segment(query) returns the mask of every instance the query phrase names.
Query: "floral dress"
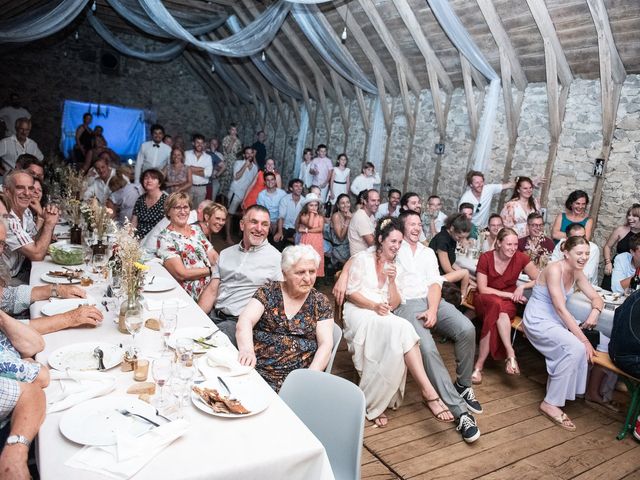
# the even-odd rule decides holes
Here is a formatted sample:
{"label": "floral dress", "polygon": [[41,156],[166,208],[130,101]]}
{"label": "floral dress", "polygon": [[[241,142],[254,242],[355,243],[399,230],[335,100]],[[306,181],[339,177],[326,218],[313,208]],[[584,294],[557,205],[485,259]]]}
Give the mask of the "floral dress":
{"label": "floral dress", "polygon": [[32,383],[40,372],[41,364],[34,362],[30,362],[21,358],[20,354],[14,347],[4,333],[0,331],[0,377],[4,377],[22,382]]}
{"label": "floral dress", "polygon": [[[158,238],[158,247],[157,254],[165,263],[169,258],[178,257],[182,260],[184,266],[189,269],[194,268],[207,268],[212,266],[206,253],[213,247],[204,235],[201,229],[190,226],[191,230],[191,235],[187,237],[180,233],[167,228],[161,231]],[[200,295],[211,278],[207,276],[192,280],[181,281],[181,285],[188,294],[197,302]]]}
{"label": "floral dress", "polygon": [[168,165],[166,179],[168,183],[179,184],[175,186],[169,187],[166,189],[168,193],[173,193],[177,191],[183,184],[187,182],[188,176],[187,169],[190,167],[183,166],[179,171],[172,165]]}
{"label": "floral dress", "polygon": [[[242,141],[237,137],[234,138],[229,135],[224,137],[222,144],[222,151],[225,163],[229,166],[232,166],[237,159],[238,161],[238,156],[242,150]],[[232,169],[227,168],[219,179],[220,181],[220,190],[218,191],[224,192],[228,191],[229,186],[232,180]]]}
{"label": "floral dress", "polygon": [[270,282],[256,290],[253,298],[257,299],[264,307],[264,312],[253,330],[254,349],[257,361],[256,369],[260,374],[274,390],[278,391],[288,374],[295,369],[308,368],[312,361],[318,346],[316,336],[316,327],[318,322],[333,318],[333,312],[332,307],[327,297],[313,288],[298,312],[290,320],[286,315],[284,306],[281,282]]}

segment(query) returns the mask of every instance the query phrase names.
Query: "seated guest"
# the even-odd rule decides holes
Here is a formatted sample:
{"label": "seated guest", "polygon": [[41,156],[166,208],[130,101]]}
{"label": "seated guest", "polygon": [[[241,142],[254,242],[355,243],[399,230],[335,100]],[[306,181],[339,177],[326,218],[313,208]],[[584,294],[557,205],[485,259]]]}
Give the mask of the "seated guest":
{"label": "seated guest", "polygon": [[630,288],[631,281],[640,271],[640,234],[634,234],[628,242],[629,251],[625,253],[620,253],[616,257],[612,274],[611,284],[613,292],[622,293],[628,288]]}
{"label": "seated guest", "polygon": [[167,193],[187,192],[190,190],[192,183],[192,176],[191,169],[185,165],[184,153],[178,149],[173,149],[171,152],[170,162],[163,172],[166,177],[165,187],[166,186]]}
{"label": "seated guest", "polygon": [[443,227],[447,217],[445,213],[441,211],[442,206],[442,202],[440,197],[436,195],[433,195],[427,198],[427,211],[422,214],[423,231],[426,238],[431,238],[441,231],[442,227]]}
{"label": "seated guest", "polygon": [[[272,158],[266,159],[265,168],[259,171],[248,188],[242,203],[242,208],[245,209],[254,204],[259,204],[258,199],[259,194],[267,188],[266,180],[268,174],[273,174],[275,183],[273,187],[274,191],[282,191],[281,187],[282,183],[281,177],[275,168],[275,162]],[[255,148],[254,150],[254,157],[255,155]]]}
{"label": "seated guest", "polygon": [[408,210],[414,211],[420,213],[421,213],[422,208],[420,196],[414,192],[407,192],[402,195],[400,202],[400,207],[401,211]]}
{"label": "seated guest", "polygon": [[44,166],[43,162],[33,155],[27,154],[21,154],[17,159],[15,168],[19,170],[24,170],[31,174],[35,178],[44,183]]}
{"label": "seated guest", "polygon": [[200,229],[195,228],[188,223],[191,206],[191,201],[188,194],[182,192],[171,194],[164,204],[166,218],[171,222],[158,236],[158,245],[157,256],[161,258],[165,267],[196,302],[211,278],[212,266],[217,261],[217,255],[213,247]]}
{"label": "seated guest", "polygon": [[366,162],[362,168],[361,173],[355,177],[351,183],[350,188],[351,192],[355,195],[358,195],[361,191],[373,189],[375,184],[380,184],[380,176],[375,170],[374,164],[370,162]]}
{"label": "seated guest", "polygon": [[265,188],[258,193],[256,203],[266,208],[269,212],[271,225],[270,230],[270,234],[273,235],[276,233],[277,229],[279,214],[279,209],[280,201],[286,196],[286,192],[280,188],[277,187],[276,180],[276,176],[272,171],[267,171],[264,175],[264,180]]}
{"label": "seated guest", "polygon": [[52,238],[54,228],[59,218],[57,206],[49,205],[43,209],[44,221],[42,227],[38,232],[30,207],[34,186],[34,178],[29,174],[22,171],[15,170],[6,176],[5,181],[6,192],[11,204],[12,208],[7,220],[7,248],[4,253],[4,257],[9,268],[11,276],[22,283],[29,283],[30,261],[41,261],[45,257]]}
{"label": "seated guest", "polygon": [[[209,242],[213,245],[213,239],[214,235],[220,232],[226,223],[227,215],[227,208],[218,203],[211,203],[205,207],[202,212],[202,220],[191,224],[196,228],[200,229]],[[216,252],[214,264],[217,260],[218,256]]]}
{"label": "seated guest", "polygon": [[403,240],[402,227],[397,219],[389,217],[379,220],[375,232],[375,250],[365,250],[354,256],[349,269],[346,296],[347,300],[344,306],[344,336],[360,379],[359,385],[366,397],[366,417],[380,427],[387,425],[386,409],[399,407],[404,396],[407,369],[418,385],[423,401],[438,421],[451,422],[455,419],[448,408],[443,404],[425,372],[419,347],[420,338],[410,323],[391,312],[403,301],[396,285],[397,268],[396,255]]}
{"label": "seated guest", "polygon": [[472,220],[472,225],[471,230],[468,237],[470,239],[476,240],[478,237],[479,230],[477,225],[473,223],[472,218],[473,218],[474,206],[470,203],[464,202],[459,205],[459,213],[464,214],[471,222]]}
{"label": "seated guest", "polygon": [[113,210],[113,215],[119,224],[124,224],[126,219],[132,220],[134,206],[138,199],[144,192],[143,188],[140,184],[130,183],[121,173],[117,173],[109,180],[108,185],[111,193],[105,204]]}
{"label": "seated guest", "polygon": [[552,238],[557,241],[564,239],[568,237],[567,228],[571,223],[578,223],[585,227],[586,238],[590,241],[593,227],[593,221],[590,217],[587,209],[589,201],[587,193],[581,190],[574,190],[567,198],[565,202],[565,211],[558,215],[554,221],[552,228]]}
{"label": "seated guest", "polygon": [[111,168],[112,165],[117,166],[120,164],[120,158],[113,150],[108,147],[106,139],[101,135],[94,135],[93,140],[93,148],[87,151],[82,169],[83,172],[89,176],[93,176],[92,166],[94,165],[98,158],[103,157],[107,163]]}
{"label": "seated guest", "polygon": [[[488,355],[497,360],[506,359],[505,372],[510,375],[519,374],[520,371],[510,339],[511,320],[516,314],[516,304],[524,304],[527,300],[524,294],[524,289],[533,287],[538,271],[527,255],[517,250],[518,240],[517,232],[510,228],[502,228],[497,236],[495,249],[482,254],[479,259],[476,272],[478,292],[473,296],[476,312],[483,322],[479,346],[479,352],[474,369],[473,377],[479,378]],[[517,285],[518,278],[523,271],[533,280],[525,284]]]}
{"label": "seated guest", "polygon": [[34,177],[34,186],[32,198],[29,208],[36,219],[36,229],[39,230],[41,229],[44,223],[44,209],[45,203],[44,198],[44,194],[42,182],[38,179]]}
{"label": "seated guest", "polygon": [[320,205],[320,199],[315,193],[310,193],[304,198],[303,205],[296,223],[297,230],[300,235],[300,239],[299,243],[309,245],[315,249],[319,256],[320,260],[318,268],[316,272],[316,277],[324,277],[324,243],[323,239],[324,221],[324,216],[319,213]]}
{"label": "seated guest", "polygon": [[504,205],[501,215],[505,227],[513,228],[517,232],[519,239],[528,236],[527,225],[528,216],[532,213],[539,212],[540,208],[539,203],[533,195],[534,187],[533,181],[530,177],[521,176],[516,178],[516,181],[511,199]]}
{"label": "seated guest", "polygon": [[242,237],[240,243],[224,249],[220,254],[218,261],[214,266],[211,280],[200,296],[198,304],[230,339],[235,344],[235,334],[238,317],[258,288],[270,281],[282,281],[282,273],[280,268],[281,256],[280,252],[270,245],[267,238],[270,224],[268,211],[263,207],[254,204],[245,212],[240,222]]}
{"label": "seated guest", "polygon": [[270,282],[258,289],[239,316],[236,333],[240,364],[253,366],[274,390],[278,391],[288,374],[295,369],[306,368],[323,371],[327,366],[333,345],[333,313],[332,306],[327,297],[313,288],[320,259],[317,253],[311,246],[300,245],[284,248],[281,266],[284,282]]}
{"label": "seated guest", "polygon": [[455,264],[456,258],[456,249],[457,243],[466,239],[469,235],[472,225],[468,217],[462,213],[458,213],[448,217],[442,230],[435,236],[434,236],[428,246],[435,251],[438,260],[439,268],[441,274],[448,274],[461,268]]}
{"label": "seated guest", "polygon": [[503,227],[503,222],[502,217],[498,214],[490,214],[487,230],[488,235],[486,236],[482,245],[479,245],[481,252],[486,252],[494,249],[498,234]]}
{"label": "seated guest", "polygon": [[[592,285],[597,285],[599,260],[600,256],[599,247],[593,242],[589,242],[590,248],[590,254],[587,262],[583,269],[583,273]],[[566,233],[568,237],[577,236],[581,236],[586,238],[586,232],[584,226],[578,223],[572,223],[566,229]],[[562,239],[555,247],[550,259],[553,261],[560,260],[563,256],[561,246],[565,239]]]}
{"label": "seated guest", "polygon": [[96,172],[96,176],[92,177],[84,194],[84,199],[88,200],[94,197],[102,204],[105,204],[111,194],[111,190],[109,186],[109,182],[116,174],[116,169],[111,167],[109,162],[108,155],[103,153],[101,154],[93,165]]}
{"label": "seated guest", "polygon": [[519,238],[518,246],[518,250],[527,254],[535,265],[540,269],[546,266],[555,247],[554,243],[552,239],[544,235],[544,220],[542,215],[537,212],[533,212],[528,216],[527,221],[528,236]]}
{"label": "seated guest", "polygon": [[352,216],[350,199],[348,194],[340,194],[336,200],[333,213],[330,220],[330,235],[332,248],[330,253],[331,263],[334,271],[341,269],[344,264],[350,257],[350,251],[348,237],[348,230]]}
{"label": "seated guest", "polygon": [[[582,272],[589,256],[589,242],[583,236],[575,236],[567,239],[563,246],[563,259],[549,264],[541,273],[537,280],[524,312],[523,319],[524,330],[528,340],[545,358],[548,375],[546,395],[539,407],[540,412],[561,428],[571,431],[577,429],[572,421],[561,409],[567,400],[574,400],[577,395],[585,394],[588,371],[588,364],[596,353],[581,329],[589,329],[595,327],[604,303]],[[591,303],[592,309],[585,321],[579,326],[577,321],[566,307],[566,300],[573,290],[575,284],[584,293]]]}
{"label": "seated guest", "polygon": [[374,244],[375,214],[379,206],[380,196],[377,190],[366,190],[363,195],[362,208],[358,209],[353,215],[348,228],[348,235],[350,250],[352,256],[361,251],[365,250]]}
{"label": "seated guest", "polygon": [[[640,291],[635,291],[626,299],[622,306],[618,307],[615,311],[610,341],[608,346],[609,354],[614,364],[624,372],[636,378],[640,378],[640,303]],[[636,428],[635,436],[640,440],[640,431]]]}
{"label": "seated guest", "polygon": [[282,250],[284,246],[293,244],[295,235],[295,223],[302,207],[303,203],[303,198],[302,194],[303,188],[303,183],[301,179],[291,179],[288,186],[289,193],[282,198],[279,205],[278,221],[277,230],[274,236],[274,242],[277,249]]}
{"label": "seated guest", "polygon": [[165,215],[164,204],[168,195],[161,190],[164,178],[160,170],[150,169],[144,172],[142,176],[142,183],[145,193],[138,198],[134,206],[131,221],[132,226],[137,229],[136,236],[142,240]]}
{"label": "seated guest", "polygon": [[[611,290],[611,276],[613,268],[612,261],[617,253],[625,253],[629,251],[628,244],[631,237],[635,234],[640,233],[640,203],[633,203],[626,213],[625,223],[615,228],[607,240],[603,248],[604,266],[604,275],[602,287],[608,290]],[[615,248],[615,254],[612,250]]]}
{"label": "seated guest", "polygon": [[401,193],[399,190],[391,188],[388,193],[388,201],[379,205],[379,207],[375,215],[376,220],[387,216],[398,217],[400,213],[400,203]]}
{"label": "seated guest", "polygon": [[23,154],[30,154],[42,161],[43,155],[36,142],[29,138],[32,124],[30,119],[22,117],[15,120],[15,134],[0,140],[0,174],[5,175],[10,171],[16,168],[16,163],[19,156]]}

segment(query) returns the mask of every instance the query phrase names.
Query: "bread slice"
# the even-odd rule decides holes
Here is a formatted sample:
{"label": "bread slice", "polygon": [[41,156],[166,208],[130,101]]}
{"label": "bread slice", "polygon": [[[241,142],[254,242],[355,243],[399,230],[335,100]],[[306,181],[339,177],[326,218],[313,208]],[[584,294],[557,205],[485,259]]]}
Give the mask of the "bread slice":
{"label": "bread slice", "polygon": [[132,385],[127,389],[127,394],[133,394],[140,395],[145,394],[154,395],[156,387],[154,382],[141,382],[140,383],[136,383]]}

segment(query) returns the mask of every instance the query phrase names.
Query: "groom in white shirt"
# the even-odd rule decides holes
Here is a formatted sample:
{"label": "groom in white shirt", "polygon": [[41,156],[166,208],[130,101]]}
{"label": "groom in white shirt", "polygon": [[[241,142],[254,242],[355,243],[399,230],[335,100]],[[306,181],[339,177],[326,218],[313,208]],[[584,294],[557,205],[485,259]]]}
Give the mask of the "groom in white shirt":
{"label": "groom in white shirt", "polygon": [[157,124],[153,124],[150,129],[152,138],[153,139],[142,144],[138,153],[135,168],[135,183],[139,183],[142,173],[149,169],[156,169],[163,172],[169,163],[171,151],[171,147],[162,141],[165,135],[163,126]]}

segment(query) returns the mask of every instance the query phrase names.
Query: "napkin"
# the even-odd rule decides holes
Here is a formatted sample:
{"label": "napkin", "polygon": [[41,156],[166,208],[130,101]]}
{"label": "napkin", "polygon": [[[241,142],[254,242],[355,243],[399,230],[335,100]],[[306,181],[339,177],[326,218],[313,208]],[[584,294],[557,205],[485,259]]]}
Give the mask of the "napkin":
{"label": "napkin", "polygon": [[164,303],[172,308],[181,309],[189,305],[186,301],[182,299],[173,299],[169,302],[161,300],[155,300],[147,297],[146,301],[147,305],[147,309],[151,311],[154,310],[162,310]]}
{"label": "napkin", "polygon": [[46,388],[47,408],[47,412],[50,413],[61,411],[92,398],[102,396],[114,390],[116,381],[115,377],[99,372],[89,372],[68,370],[64,372],[54,370],[50,370],[50,385]]}
{"label": "napkin", "polygon": [[115,445],[97,447],[87,445],[65,462],[67,466],[91,471],[114,478],[125,479],[131,478],[160,452],[187,431],[189,424],[186,420],[177,420],[152,429],[140,437],[135,437],[125,432],[117,433],[117,441]]}

